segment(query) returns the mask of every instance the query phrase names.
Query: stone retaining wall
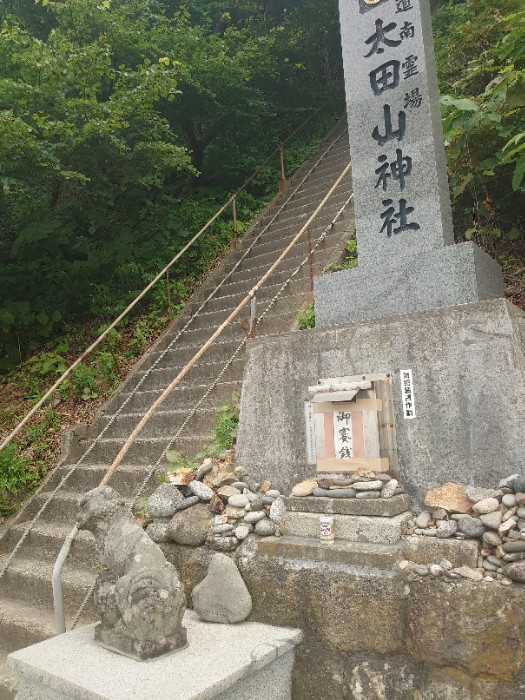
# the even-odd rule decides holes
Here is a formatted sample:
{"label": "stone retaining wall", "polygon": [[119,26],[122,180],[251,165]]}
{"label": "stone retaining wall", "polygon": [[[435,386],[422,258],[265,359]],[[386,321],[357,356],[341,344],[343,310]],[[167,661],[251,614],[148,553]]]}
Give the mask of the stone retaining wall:
{"label": "stone retaining wall", "polygon": [[[340,700],[488,700],[497,697],[513,700],[525,699],[525,587],[521,585],[507,586],[491,583],[434,579],[412,579],[391,571],[370,570],[370,577],[352,575],[344,565],[260,556],[255,542],[246,542],[233,555],[253,598],[252,620],[280,626],[298,627],[303,630],[304,638],[295,664],[293,697],[297,700]],[[189,598],[192,588],[204,578],[213,551],[206,548],[192,548],[169,544],[162,546],[168,557],[178,568]]]}

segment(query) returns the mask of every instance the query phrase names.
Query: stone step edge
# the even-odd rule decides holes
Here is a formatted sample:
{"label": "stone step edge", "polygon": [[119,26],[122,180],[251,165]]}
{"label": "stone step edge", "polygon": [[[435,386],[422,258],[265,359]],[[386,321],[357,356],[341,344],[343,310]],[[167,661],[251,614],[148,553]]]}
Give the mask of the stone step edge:
{"label": "stone step edge", "polygon": [[285,498],[286,507],[289,512],[327,514],[328,515],[345,515],[379,517],[394,517],[411,509],[411,498],[406,494],[400,494],[389,498],[374,498],[370,499],[315,497],[296,497],[292,496]]}
{"label": "stone step edge", "polygon": [[[410,510],[395,516],[390,517],[335,514],[334,519],[334,530],[336,539],[354,542],[368,542],[382,544],[395,544],[400,541],[402,533],[408,521],[414,516]],[[280,525],[283,535],[293,535],[308,538],[316,538],[319,534],[319,514],[315,513],[294,512],[288,511]]]}

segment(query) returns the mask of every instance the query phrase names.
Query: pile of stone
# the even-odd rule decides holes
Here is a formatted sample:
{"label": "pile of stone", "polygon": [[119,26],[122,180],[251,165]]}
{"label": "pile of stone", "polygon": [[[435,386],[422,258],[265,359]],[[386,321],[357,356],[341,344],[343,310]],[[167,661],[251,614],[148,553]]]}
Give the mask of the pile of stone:
{"label": "pile of stone", "polygon": [[384,473],[358,471],[347,476],[335,475],[318,476],[302,481],[294,486],[290,495],[296,497],[305,497],[309,496],[318,497],[370,499],[379,498],[390,498],[405,492],[397,480]]}
{"label": "pile of stone", "polygon": [[480,540],[480,550],[477,569],[462,567],[458,570],[435,565],[428,567],[414,565],[409,568],[419,575],[444,575],[452,578],[461,576],[475,580],[525,583],[525,476],[515,474],[500,481],[498,488],[492,489],[469,487],[464,488],[454,483],[448,483],[427,493],[424,503],[429,507],[408,523],[407,535],[421,535],[429,537]]}
{"label": "pile of stone", "polygon": [[285,514],[284,500],[278,490],[272,489],[269,480],[261,484],[250,481],[242,481],[242,469],[233,467],[230,459],[216,460],[206,459],[197,471],[187,468],[182,468],[168,475],[168,481],[161,484],[145,503],[149,523],[146,531],[155,542],[160,543],[173,541],[181,545],[196,547],[205,544],[216,551],[232,552],[251,534],[263,537],[281,534],[278,526]]}

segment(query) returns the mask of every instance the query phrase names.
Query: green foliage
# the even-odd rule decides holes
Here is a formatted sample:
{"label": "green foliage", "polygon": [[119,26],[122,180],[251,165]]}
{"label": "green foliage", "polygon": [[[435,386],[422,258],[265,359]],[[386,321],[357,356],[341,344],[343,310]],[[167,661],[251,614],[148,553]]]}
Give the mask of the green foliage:
{"label": "green foliage", "polygon": [[442,96],[443,123],[448,149],[450,178],[457,228],[461,229],[468,240],[473,237],[490,249],[499,251],[504,244],[525,243],[525,211],[523,194],[525,189],[525,12],[517,0],[504,0],[496,6],[487,0],[459,3],[447,2],[436,15],[438,58],[441,82],[450,93]]}
{"label": "green foliage", "polygon": [[313,302],[301,309],[297,317],[298,326],[300,330],[310,329],[315,327],[315,313],[314,306]]}
{"label": "green foliage", "polygon": [[213,452],[217,454],[223,452],[232,448],[235,443],[236,439],[239,420],[240,406],[240,393],[234,392],[230,401],[224,404],[219,407],[217,413],[212,430],[214,438],[212,445]]}
{"label": "green foliage", "polygon": [[[94,316],[114,318],[209,218],[224,200],[268,153],[316,105],[322,102],[340,78],[336,1],[321,4],[303,0],[286,9],[278,2],[246,2],[225,13],[223,4],[215,1],[135,0],[57,0],[53,1],[7,0],[0,9],[0,256],[3,266],[0,284],[0,370],[11,367],[73,322]],[[233,230],[227,216],[216,223],[173,270],[172,281],[198,277],[225,248]],[[242,203],[241,233],[264,200],[274,194],[279,173],[275,163],[255,181]],[[292,168],[302,155],[292,147],[286,151],[286,168]],[[162,298],[161,283],[153,293]]]}
{"label": "green foliage", "polygon": [[354,232],[347,242],[345,248],[342,261],[339,263],[334,263],[328,266],[328,271],[334,272],[357,267],[358,263],[357,239]]}
{"label": "green foliage", "polygon": [[29,467],[29,459],[20,454],[19,446],[14,444],[10,444],[0,452],[0,514],[5,515],[10,515],[15,512],[18,504],[18,495],[35,486],[39,475],[34,473]]}
{"label": "green foliage", "polygon": [[181,453],[177,451],[173,450],[166,450],[165,455],[170,464],[167,470],[168,473],[174,471],[176,471],[181,468],[187,468],[196,470],[200,467],[200,462],[195,461],[191,460]]}

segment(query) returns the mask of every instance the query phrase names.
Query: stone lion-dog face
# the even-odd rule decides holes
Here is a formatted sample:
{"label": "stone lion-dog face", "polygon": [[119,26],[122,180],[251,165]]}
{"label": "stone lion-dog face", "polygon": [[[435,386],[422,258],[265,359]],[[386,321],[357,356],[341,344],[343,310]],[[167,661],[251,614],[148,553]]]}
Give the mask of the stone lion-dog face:
{"label": "stone lion-dog face", "polygon": [[131,510],[111,487],[101,486],[87,493],[80,501],[77,519],[77,526],[94,534],[103,569],[96,581],[94,595],[95,606],[102,622],[95,629],[95,637],[100,644],[113,650],[140,660],[155,657],[186,645],[186,631],[182,624],[182,619],[185,609],[185,597],[177,571],[166,559],[160,547],[151,540],[134,519]]}

